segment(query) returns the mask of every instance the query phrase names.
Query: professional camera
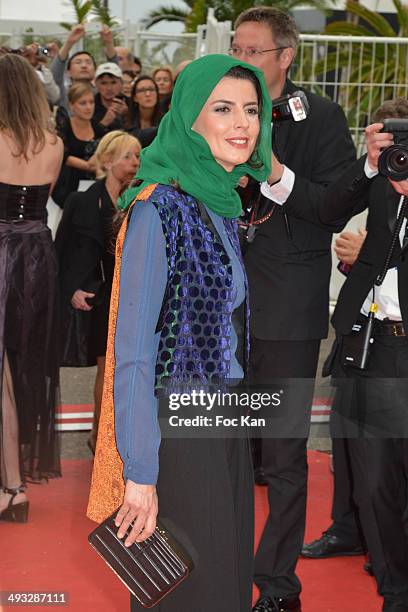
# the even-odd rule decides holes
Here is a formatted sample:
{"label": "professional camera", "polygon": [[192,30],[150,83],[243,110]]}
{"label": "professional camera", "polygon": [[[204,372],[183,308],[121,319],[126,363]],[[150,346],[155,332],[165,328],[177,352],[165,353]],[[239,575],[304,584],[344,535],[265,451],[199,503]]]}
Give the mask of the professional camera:
{"label": "professional camera", "polygon": [[309,104],[306,95],[303,91],[297,91],[291,94],[284,95],[272,101],[272,122],[274,123],[288,120],[292,120],[296,122],[306,119],[309,111]]}
{"label": "professional camera", "polygon": [[378,167],[380,174],[390,178],[395,181],[400,181],[408,179],[408,119],[390,119],[383,120],[384,127],[381,132],[392,133],[394,140],[394,144],[382,151],[378,160]]}

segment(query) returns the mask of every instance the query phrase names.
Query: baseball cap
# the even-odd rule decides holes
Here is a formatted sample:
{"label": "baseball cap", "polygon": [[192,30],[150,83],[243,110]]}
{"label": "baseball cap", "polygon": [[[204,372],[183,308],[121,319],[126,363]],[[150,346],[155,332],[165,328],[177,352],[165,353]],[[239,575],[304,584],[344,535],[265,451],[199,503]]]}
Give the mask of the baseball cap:
{"label": "baseball cap", "polygon": [[122,79],[122,71],[119,66],[115,63],[111,62],[106,62],[99,65],[98,66],[95,73],[95,79],[97,79],[103,75],[106,74]]}

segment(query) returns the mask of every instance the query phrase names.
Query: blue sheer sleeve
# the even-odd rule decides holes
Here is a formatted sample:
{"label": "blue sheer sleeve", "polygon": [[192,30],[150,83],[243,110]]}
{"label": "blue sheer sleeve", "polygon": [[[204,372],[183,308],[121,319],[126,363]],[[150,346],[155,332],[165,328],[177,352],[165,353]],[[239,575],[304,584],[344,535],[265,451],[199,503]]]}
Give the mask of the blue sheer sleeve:
{"label": "blue sheer sleeve", "polygon": [[116,362],[114,382],[115,423],[117,446],[124,464],[124,478],[140,484],[156,484],[158,473],[158,451],[160,444],[160,432],[157,415],[157,400],[154,394],[155,368],[160,334],[155,332],[167,281],[167,264],[165,240],[159,215],[154,205],[142,202],[135,206],[131,216],[124,243],[120,281],[120,296],[115,341],[115,358]]}

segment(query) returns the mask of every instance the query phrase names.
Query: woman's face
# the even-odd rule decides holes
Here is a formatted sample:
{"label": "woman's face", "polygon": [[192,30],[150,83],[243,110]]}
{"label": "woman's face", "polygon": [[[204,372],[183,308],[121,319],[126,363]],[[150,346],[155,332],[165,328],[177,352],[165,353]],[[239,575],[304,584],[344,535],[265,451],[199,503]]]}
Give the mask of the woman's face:
{"label": "woman's face", "polygon": [[256,90],[251,81],[247,80],[224,77],[218,83],[207,100],[192,128],[206,140],[216,161],[228,172],[232,171],[235,166],[246,162],[250,157],[255,147],[260,128],[258,105]]}
{"label": "woman's face", "polygon": [[167,70],[159,70],[154,74],[154,79],[157,85],[159,90],[159,94],[162,96],[170,94],[172,90],[173,82],[171,77]]}
{"label": "woman's face", "polygon": [[134,94],[134,101],[139,104],[139,107],[149,109],[153,108],[158,102],[156,88],[151,79],[145,79],[138,82]]}
{"label": "woman's face", "polygon": [[131,91],[133,83],[133,78],[129,75],[125,73],[123,74],[122,83],[122,92],[126,97],[130,98],[131,96]]}
{"label": "woman's face", "polygon": [[80,119],[85,120],[91,120],[94,113],[95,105],[94,98],[93,94],[90,92],[83,95],[74,102],[70,104],[71,111],[73,115]]}
{"label": "woman's face", "polygon": [[107,175],[112,174],[120,183],[122,187],[128,185],[133,178],[140,164],[140,147],[137,143],[130,146],[124,155],[118,160],[112,163],[106,163]]}

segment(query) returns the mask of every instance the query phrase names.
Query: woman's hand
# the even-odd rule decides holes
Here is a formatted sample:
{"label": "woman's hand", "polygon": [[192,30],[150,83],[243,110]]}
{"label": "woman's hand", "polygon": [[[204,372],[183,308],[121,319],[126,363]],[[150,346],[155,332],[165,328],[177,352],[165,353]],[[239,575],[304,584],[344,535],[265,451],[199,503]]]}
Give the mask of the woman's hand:
{"label": "woman's hand", "polygon": [[134,521],[133,526],[125,542],[125,546],[129,546],[135,542],[141,542],[145,540],[153,534],[156,526],[156,520],[158,512],[158,500],[155,486],[138,484],[130,480],[127,480],[125,492],[124,501],[116,517],[115,524],[119,529],[117,534],[120,539],[125,535],[130,524]]}
{"label": "woman's hand", "polygon": [[78,289],[74,293],[71,298],[71,304],[73,308],[81,310],[88,311],[92,310],[93,306],[92,306],[87,303],[86,298],[91,298],[95,296],[95,294]]}
{"label": "woman's hand", "polygon": [[87,168],[88,172],[93,173],[96,171],[96,162],[95,155],[92,156],[92,157],[87,160]]}
{"label": "woman's hand", "polygon": [[370,169],[374,171],[378,170],[378,159],[382,150],[393,144],[393,134],[379,131],[383,128],[383,123],[375,123],[368,126],[365,130],[365,135],[367,150],[367,161]]}

